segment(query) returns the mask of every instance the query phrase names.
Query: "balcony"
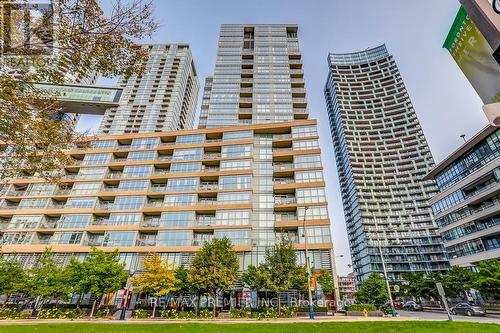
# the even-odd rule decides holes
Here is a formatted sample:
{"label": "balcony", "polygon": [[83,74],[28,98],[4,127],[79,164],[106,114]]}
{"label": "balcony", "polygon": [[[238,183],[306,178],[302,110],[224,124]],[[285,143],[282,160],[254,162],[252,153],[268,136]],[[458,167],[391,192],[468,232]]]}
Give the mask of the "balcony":
{"label": "balcony", "polygon": [[216,224],[216,220],[215,216],[198,216],[197,220],[196,221],[198,226],[213,226]]}
{"label": "balcony", "polygon": [[113,192],[118,191],[120,190],[118,186],[114,187],[112,187],[104,186],[101,191],[104,192]]}
{"label": "balcony", "polygon": [[156,239],[138,239],[136,242],[136,246],[148,246],[153,247],[151,246],[156,246]]}
{"label": "balcony", "polygon": [[217,203],[217,199],[215,198],[203,198],[198,200],[198,205],[216,205]]}
{"label": "balcony", "polygon": [[202,171],[205,172],[219,172],[220,170],[221,169],[217,166],[208,166],[204,165]]}
{"label": "balcony", "polygon": [[273,178],[273,181],[275,185],[278,184],[291,184],[295,183],[295,179],[293,178]]}
{"label": "balcony", "polygon": [[294,164],[292,163],[281,163],[279,164],[274,164],[273,166],[273,170],[277,171],[281,170],[294,169]]}
{"label": "balcony", "polygon": [[63,202],[55,201],[51,203],[50,203],[47,208],[54,209],[64,209],[66,205],[66,202]]}
{"label": "balcony", "polygon": [[151,184],[150,191],[153,192],[165,192],[167,191],[167,187],[166,184],[153,184],[152,186]]}
{"label": "balcony", "polygon": [[68,188],[66,189],[57,189],[54,193],[54,195],[69,195],[71,193],[72,189]]}
{"label": "balcony", "polygon": [[99,210],[113,210],[114,208],[114,203],[100,203],[102,204],[97,205],[96,209]]}
{"label": "balcony", "polygon": [[202,182],[201,184],[200,182],[199,189],[202,190],[216,190],[220,187],[219,186],[218,182]]}
{"label": "balcony", "polygon": [[221,154],[219,153],[205,153],[207,154],[203,154],[203,159],[216,159],[221,158]]}
{"label": "balcony", "polygon": [[24,190],[11,190],[6,193],[6,196],[24,196],[26,193],[26,191]]}
{"label": "balcony", "polygon": [[123,174],[124,173],[118,172],[120,173],[108,173],[106,177],[106,178],[113,179],[117,179],[122,178]]}
{"label": "balcony", "polygon": [[171,161],[172,159],[172,155],[160,155],[155,159],[158,161]]}
{"label": "balcony", "polygon": [[148,202],[146,203],[146,207],[161,207],[165,206],[165,204],[162,199],[162,201],[154,201]]}
{"label": "balcony", "polygon": [[276,197],[276,195],[274,199],[275,205],[283,205],[296,204],[297,202],[296,197]]}
{"label": "balcony", "polygon": [[279,134],[273,135],[273,139],[280,140],[287,139],[291,139],[292,137],[293,136],[289,133],[285,134]]}
{"label": "balcony", "polygon": [[166,169],[158,169],[154,170],[153,174],[156,175],[165,175],[170,174],[170,171]]}
{"label": "balcony", "polygon": [[298,216],[295,214],[275,214],[275,221],[296,221],[298,220]]}
{"label": "balcony", "polygon": [[145,227],[158,227],[160,224],[160,217],[146,217],[140,224],[140,226]]}

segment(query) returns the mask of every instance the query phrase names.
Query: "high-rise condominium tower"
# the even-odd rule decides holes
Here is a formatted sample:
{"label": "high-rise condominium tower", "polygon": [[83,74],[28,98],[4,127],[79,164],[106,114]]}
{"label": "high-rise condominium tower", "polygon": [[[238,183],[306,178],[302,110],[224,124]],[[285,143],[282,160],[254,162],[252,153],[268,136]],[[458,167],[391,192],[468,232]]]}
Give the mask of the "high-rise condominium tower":
{"label": "high-rise condominium tower", "polygon": [[145,64],[145,69],[143,75],[133,75],[128,79],[121,82],[124,91],[118,107],[107,110],[99,130],[100,134],[146,133],[177,130],[182,129],[189,129],[193,127],[199,84],[189,45],[181,44],[161,44],[147,46],[150,55]]}
{"label": "high-rise condominium tower", "polygon": [[448,266],[447,257],[432,216],[428,201],[437,191],[434,181],[423,181],[422,177],[435,165],[432,156],[394,59],[383,46],[361,52],[345,54],[328,54],[329,72],[325,92],[335,153],[354,268],[358,284],[373,272],[382,273],[381,255],[382,251],[390,280],[400,280],[402,272],[434,271],[445,270]]}
{"label": "high-rise condominium tower", "polygon": [[[209,128],[157,132],[158,123],[146,122],[146,116],[160,110],[167,93],[180,104],[170,103],[172,109],[183,113],[183,100],[193,102],[197,85],[186,46],[154,46],[148,69],[142,79],[131,78],[125,88],[122,104],[114,111],[110,111],[101,127],[101,133],[91,147],[85,146],[66,152],[76,160],[65,168],[65,176],[57,186],[35,177],[15,179],[0,191],[0,242],[3,252],[16,257],[26,266],[36,263],[45,247],[49,245],[63,263],[73,256],[84,258],[92,245],[107,250],[119,249],[121,257],[132,274],[142,269],[141,260],[150,252],[156,252],[176,265],[188,265],[203,243],[214,238],[229,237],[238,253],[241,271],[264,260],[266,250],[274,247],[282,237],[289,237],[297,249],[298,263],[305,264],[305,225],[310,262],[315,270],[326,269],[334,274],[330,226],[316,123],[313,119],[296,119],[292,93],[300,83],[302,94],[301,99],[305,100],[302,77],[292,77],[292,73],[302,72],[297,67],[301,60],[296,37],[297,27],[287,25],[227,26],[221,28],[225,43],[220,44],[219,53],[225,57],[228,34],[241,34],[239,47],[231,47],[230,78],[222,78],[217,73],[225,69],[219,64],[210,90],[210,78],[205,86],[203,110],[208,106]],[[255,32],[255,54],[250,49],[250,37],[243,39],[244,31]],[[234,100],[235,109],[227,109],[221,101]],[[191,91],[176,90],[191,81]],[[239,118],[241,103],[246,104],[244,118]],[[145,120],[134,125],[142,109]],[[178,129],[176,121],[160,125]],[[240,93],[253,96],[254,105],[251,97],[240,97]],[[240,119],[254,123],[241,125]],[[307,118],[307,112],[300,112],[301,118]],[[267,74],[275,71],[278,66],[280,74]],[[217,111],[230,110],[229,115]],[[234,287],[241,292],[241,283]],[[149,99],[153,89],[156,97]],[[274,57],[280,62],[273,66]],[[167,117],[171,109],[165,109]]]}
{"label": "high-rise condominium tower", "polygon": [[205,94],[209,100],[206,109],[202,109],[199,125],[200,128],[226,126],[232,126],[240,124],[272,123],[307,118],[307,103],[305,97],[305,93],[301,54],[299,50],[296,25],[269,24],[263,25],[228,25],[221,26],[215,69],[213,77],[206,80]]}

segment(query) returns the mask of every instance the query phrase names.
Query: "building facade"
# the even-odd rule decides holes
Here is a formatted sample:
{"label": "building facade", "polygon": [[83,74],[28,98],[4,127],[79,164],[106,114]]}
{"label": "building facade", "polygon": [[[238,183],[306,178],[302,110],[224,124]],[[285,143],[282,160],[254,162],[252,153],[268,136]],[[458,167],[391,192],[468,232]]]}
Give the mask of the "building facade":
{"label": "building facade", "polygon": [[15,257],[26,267],[33,265],[48,245],[63,265],[73,256],[84,258],[93,246],[106,250],[119,249],[121,258],[131,273],[142,270],[142,260],[149,252],[156,252],[176,265],[188,265],[203,243],[214,238],[228,237],[236,248],[242,272],[249,265],[257,265],[264,260],[266,251],[273,248],[283,238],[289,238],[296,245],[298,265],[305,265],[305,235],[306,231],[310,264],[316,271],[326,268],[335,278],[333,248],[316,121],[307,119],[304,84],[295,26],[284,25],[248,26],[223,25],[215,76],[206,80],[199,129],[191,129],[198,86],[188,46],[163,45],[149,46],[151,54],[143,77],[133,76],[123,84],[119,105],[106,111],[98,137],[90,147],[79,147],[67,152],[75,161],[64,168],[65,175],[60,184],[52,184],[36,177],[14,179],[3,187],[0,198],[0,242],[3,252]]}
{"label": "building facade", "polygon": [[500,258],[500,129],[492,126],[488,126],[472,138],[433,169],[425,178],[436,181],[440,191],[430,201],[435,218],[450,260],[450,264],[473,268],[477,262],[487,259]]}
{"label": "building facade", "polygon": [[260,25],[241,25],[225,24],[221,26],[214,76],[206,81],[205,93],[209,89],[207,109],[202,109],[202,116],[199,123],[200,128],[210,127],[231,126],[242,124],[269,123],[307,119],[307,104],[305,96],[304,78],[297,34],[298,30],[297,25],[274,24]]}
{"label": "building facade", "polygon": [[342,54],[328,54],[329,75],[324,89],[334,147],[351,252],[357,285],[373,272],[382,273],[381,251],[385,260],[389,280],[400,280],[403,272],[421,272],[446,270],[449,266],[443,244],[433,220],[428,201],[437,191],[435,182],[421,180],[434,165],[432,156],[394,59],[384,46],[356,53]]}
{"label": "building facade", "polygon": [[338,286],[340,294],[341,299],[344,304],[345,305],[354,304],[355,300],[356,286],[354,273],[349,273],[348,275],[344,276],[338,276]]}
{"label": "building facade", "polygon": [[61,264],[67,263],[73,255],[82,259],[93,246],[107,250],[119,249],[121,258],[132,273],[141,269],[142,260],[149,252],[157,252],[176,265],[189,265],[195,253],[203,243],[215,237],[228,237],[235,246],[242,271],[250,264],[256,265],[264,259],[266,249],[274,245],[283,235],[291,238],[297,248],[299,263],[305,264],[303,228],[305,207],[308,207],[305,219],[308,235],[308,246],[312,268],[332,270],[330,227],[315,120],[299,121],[209,129],[153,133],[100,136],[90,147],[76,147],[67,153],[75,162],[65,167],[65,175],[57,185],[35,177],[14,179],[2,189],[0,212],[0,242],[3,253],[14,256],[26,267],[34,265],[46,247],[50,246]]}
{"label": "building facade", "polygon": [[149,51],[149,56],[145,64],[144,74],[140,75],[133,74],[129,79],[123,79],[120,84],[123,89],[119,107],[107,109],[99,129],[99,134],[149,133],[187,129],[193,128],[194,120],[199,89],[199,83],[189,45],[183,44],[160,44],[158,45],[146,45]]}

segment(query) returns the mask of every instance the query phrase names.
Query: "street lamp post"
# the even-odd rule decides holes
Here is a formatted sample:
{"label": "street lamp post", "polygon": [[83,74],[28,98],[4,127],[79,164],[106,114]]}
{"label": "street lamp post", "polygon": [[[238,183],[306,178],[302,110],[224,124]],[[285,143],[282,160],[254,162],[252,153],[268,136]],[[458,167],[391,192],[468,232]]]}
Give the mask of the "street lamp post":
{"label": "street lamp post", "polygon": [[395,309],[391,291],[388,277],[386,269],[385,262],[380,241],[380,237],[377,229],[377,238],[378,248],[380,256],[383,272],[384,277],[388,294],[390,301],[392,315],[393,317],[397,315],[397,313]]}
{"label": "street lamp post", "polygon": [[308,286],[309,308],[309,316],[310,320],[314,320],[314,306],[312,298],[311,281],[311,270],[309,261],[308,250],[307,232],[306,225],[306,216],[308,208],[309,207],[305,206],[304,209],[303,227],[304,237],[304,244],[305,252],[306,266],[308,281]]}

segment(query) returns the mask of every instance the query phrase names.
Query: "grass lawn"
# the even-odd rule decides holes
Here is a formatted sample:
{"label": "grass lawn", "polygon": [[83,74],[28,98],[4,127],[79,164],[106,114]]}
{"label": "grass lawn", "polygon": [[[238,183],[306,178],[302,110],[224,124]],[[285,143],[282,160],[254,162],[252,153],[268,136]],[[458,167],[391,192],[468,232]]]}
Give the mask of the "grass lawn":
{"label": "grass lawn", "polygon": [[281,333],[285,332],[296,333],[320,333],[324,332],[333,333],[369,333],[373,332],[382,333],[445,333],[449,332],[458,333],[500,333],[500,326],[495,324],[484,324],[461,322],[437,322],[413,321],[407,322],[402,321],[398,322],[344,322],[316,323],[312,324],[306,323],[268,323],[232,324],[192,323],[138,324],[134,323],[118,324],[77,323],[73,324],[57,323],[21,325],[0,325],[0,333],[66,333],[83,332],[124,333],[182,333],[186,332],[203,333],[249,333],[253,332],[264,333]]}

